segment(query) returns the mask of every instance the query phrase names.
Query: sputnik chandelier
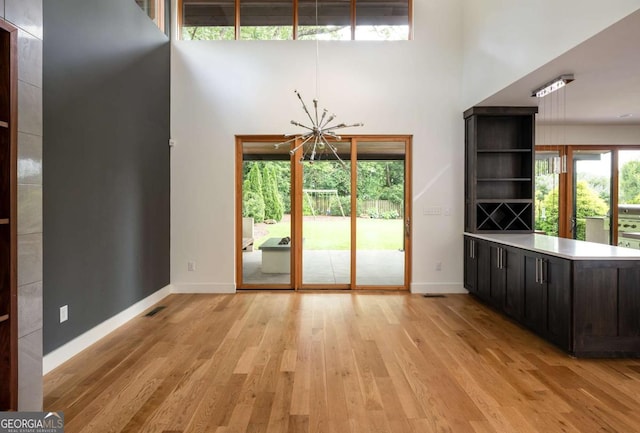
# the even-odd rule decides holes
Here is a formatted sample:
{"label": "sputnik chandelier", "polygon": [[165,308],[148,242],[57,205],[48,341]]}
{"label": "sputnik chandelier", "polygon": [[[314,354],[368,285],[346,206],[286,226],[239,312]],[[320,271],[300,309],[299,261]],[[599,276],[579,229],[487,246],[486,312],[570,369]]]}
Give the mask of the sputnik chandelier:
{"label": "sputnik chandelier", "polygon": [[310,126],[293,120],[292,119],[291,124],[304,128],[308,131],[301,134],[297,134],[291,139],[281,143],[277,143],[274,147],[278,148],[284,144],[288,144],[297,140],[302,141],[296,147],[290,150],[290,155],[293,156],[298,150],[303,149],[303,153],[299,161],[301,164],[306,160],[310,163],[320,159],[324,156],[328,156],[332,155],[344,166],[344,162],[340,157],[337,151],[337,147],[329,142],[329,139],[338,141],[342,139],[335,131],[345,128],[363,126],[362,122],[349,125],[342,123],[334,125],[330,124],[336,119],[335,113],[328,116],[328,111],[324,108],[320,117],[319,116],[317,99],[313,99],[314,115],[310,113],[300,93],[296,90],[294,91],[301,103],[302,107],[310,122]]}
{"label": "sputnik chandelier", "polygon": [[286,134],[285,137],[296,135],[289,140],[274,145],[277,150],[281,145],[289,144],[297,140],[302,141],[289,151],[290,155],[293,156],[301,149],[303,150],[302,155],[299,160],[300,164],[306,160],[310,163],[319,160],[323,157],[327,158],[334,156],[344,167],[346,165],[339,155],[336,146],[330,143],[329,140],[338,141],[342,139],[335,131],[345,128],[363,126],[362,122],[349,125],[342,123],[335,125],[330,124],[335,120],[336,115],[332,114],[327,117],[328,111],[323,109],[320,119],[318,116],[318,101],[317,97],[318,93],[319,69],[319,45],[318,0],[315,0],[315,7],[316,48],[315,53],[315,76],[316,98],[313,98],[314,116],[311,115],[300,93],[296,90],[294,91],[301,103],[302,107],[310,122],[310,126],[293,120],[292,119],[291,124],[303,128],[308,131],[300,134]]}

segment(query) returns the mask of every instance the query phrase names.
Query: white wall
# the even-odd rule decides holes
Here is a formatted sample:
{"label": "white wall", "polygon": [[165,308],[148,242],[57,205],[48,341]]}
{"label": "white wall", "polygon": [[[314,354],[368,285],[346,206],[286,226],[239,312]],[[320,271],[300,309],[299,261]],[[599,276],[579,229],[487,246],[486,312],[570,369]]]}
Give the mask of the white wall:
{"label": "white wall", "polygon": [[[528,73],[640,7],[640,0],[599,1],[595,0],[536,1],[518,0],[414,0],[414,41],[391,43],[350,42],[321,42],[320,47],[320,103],[346,122],[365,122],[355,133],[412,134],[414,163],[413,268],[412,291],[458,291],[462,289],[463,167],[463,130],[462,111]],[[288,121],[304,119],[293,89],[299,89],[308,100],[314,97],[315,42],[251,41],[176,41],[172,49],[172,135],[178,144],[172,151],[172,241],[171,281],[177,291],[229,292],[234,290],[234,134],[280,134],[294,131]],[[423,208],[437,206],[451,209],[451,216],[423,216]],[[187,273],[187,261],[196,261],[197,271]],[[434,271],[436,261],[443,262],[442,271]]]}
{"label": "white wall", "polygon": [[551,60],[629,14],[640,8],[640,0],[618,0],[614,1],[588,0],[465,0],[464,5],[464,43],[463,104],[465,108],[471,107]]}
{"label": "white wall", "polygon": [[574,125],[541,125],[539,123],[536,127],[536,144],[547,144],[554,145],[560,143],[572,145],[640,145],[640,125],[590,125],[586,124]]}
{"label": "white wall", "polygon": [[[172,55],[172,137],[178,142],[172,151],[172,236],[171,281],[177,291],[225,292],[234,290],[234,134],[279,134],[297,131],[288,121],[305,119],[293,91],[298,88],[307,100],[314,97],[315,42],[251,41],[175,41]],[[415,39],[408,42],[324,42],[320,44],[320,105],[334,112],[344,122],[364,122],[365,126],[351,132],[362,134],[413,134],[414,241],[412,290],[417,291],[462,291],[463,167],[463,127],[460,85],[462,79],[461,0],[418,1],[414,3]],[[424,216],[422,210],[433,205],[451,209],[451,216]],[[196,272],[187,272],[187,261],[196,261]],[[434,271],[435,261],[442,261],[442,271]]]}

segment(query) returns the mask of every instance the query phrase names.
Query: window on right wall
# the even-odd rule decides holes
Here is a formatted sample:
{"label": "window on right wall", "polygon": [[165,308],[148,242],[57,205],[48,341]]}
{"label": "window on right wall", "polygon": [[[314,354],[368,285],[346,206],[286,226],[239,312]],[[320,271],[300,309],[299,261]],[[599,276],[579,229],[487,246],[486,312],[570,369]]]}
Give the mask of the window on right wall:
{"label": "window on right wall", "polygon": [[326,40],[411,40],[412,0],[238,0],[179,0],[180,38],[188,40]]}
{"label": "window on right wall", "polygon": [[[537,145],[536,150],[536,175],[535,179],[536,193],[536,231],[549,235],[633,248],[640,249],[640,145]],[[544,161],[553,156],[565,156],[567,160],[567,173],[554,173],[544,169]],[[541,161],[542,170],[538,170]]]}

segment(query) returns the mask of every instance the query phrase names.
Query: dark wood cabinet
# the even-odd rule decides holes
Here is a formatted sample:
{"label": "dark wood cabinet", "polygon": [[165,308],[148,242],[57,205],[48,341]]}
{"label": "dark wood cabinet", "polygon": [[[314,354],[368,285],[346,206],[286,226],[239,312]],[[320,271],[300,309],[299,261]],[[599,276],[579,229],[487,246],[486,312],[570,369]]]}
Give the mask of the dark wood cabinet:
{"label": "dark wood cabinet", "polygon": [[523,274],[523,267],[524,257],[520,250],[513,248],[507,247],[503,249],[505,258],[503,265],[505,268],[506,280],[504,293],[504,312],[518,321],[522,320],[524,307]]}
{"label": "dark wood cabinet", "polygon": [[524,255],[524,269],[523,312],[522,321],[530,328],[538,333],[542,333],[544,328],[544,288],[540,281],[540,277],[541,259],[539,255]]}
{"label": "dark wood cabinet", "polygon": [[478,264],[476,250],[476,240],[468,237],[464,237],[464,252],[465,256],[464,261],[464,287],[471,293],[478,293],[477,284]]}
{"label": "dark wood cabinet", "polygon": [[639,262],[619,261],[583,261],[574,264],[574,289],[575,297],[573,309],[574,319],[574,334],[573,341],[574,353],[578,356],[624,356],[630,353],[640,355],[640,266]]}
{"label": "dark wood cabinet", "polygon": [[503,244],[471,235],[465,235],[465,287],[477,298],[507,315],[565,351],[579,357],[599,357],[640,356],[640,260],[570,259]]}
{"label": "dark wood cabinet", "polygon": [[474,107],[464,112],[465,124],[465,231],[473,233],[478,232],[532,232],[534,224],[534,200],[534,124],[537,107]]}
{"label": "dark wood cabinet", "polygon": [[491,262],[490,255],[490,247],[488,242],[476,242],[476,258],[478,266],[477,285],[477,295],[486,301],[490,298],[491,286],[491,279],[490,266]]}
{"label": "dark wood cabinet", "polygon": [[488,301],[499,308],[503,308],[505,299],[506,284],[507,278],[506,248],[497,244],[488,244],[489,250],[489,266],[490,282]]}
{"label": "dark wood cabinet", "polygon": [[17,267],[16,263],[17,223],[16,199],[17,147],[17,65],[16,51],[17,29],[0,19],[0,385],[0,411],[17,410]]}
{"label": "dark wood cabinet", "polygon": [[530,328],[565,350],[570,350],[571,296],[571,261],[564,259],[540,254],[524,253],[525,268],[524,281],[524,295],[523,322]]}
{"label": "dark wood cabinet", "polygon": [[572,293],[571,284],[571,261],[549,256],[543,258],[543,285],[545,286],[546,304],[545,308],[546,318],[544,331],[547,338],[561,348],[567,351],[571,350],[571,297]]}
{"label": "dark wood cabinet", "polygon": [[519,273],[518,256],[514,250],[501,245],[471,238],[465,238],[465,288],[487,302],[499,308],[504,308],[508,283],[512,284]]}
{"label": "dark wood cabinet", "polygon": [[483,299],[488,299],[490,295],[491,285],[491,276],[488,270],[490,265],[489,244],[481,240],[465,237],[465,249],[464,272],[465,273],[464,286],[468,291],[477,295]]}

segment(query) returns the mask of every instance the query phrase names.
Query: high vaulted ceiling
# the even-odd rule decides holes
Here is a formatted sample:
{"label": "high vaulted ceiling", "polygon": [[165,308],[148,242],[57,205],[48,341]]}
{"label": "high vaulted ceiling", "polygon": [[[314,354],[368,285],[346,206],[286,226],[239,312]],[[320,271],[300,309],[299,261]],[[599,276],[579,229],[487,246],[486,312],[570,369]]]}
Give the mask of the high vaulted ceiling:
{"label": "high vaulted ceiling", "polygon": [[563,74],[573,73],[576,80],[566,86],[566,115],[561,116],[569,124],[633,124],[640,125],[640,9],[618,22],[478,104],[497,106],[525,106],[538,105],[538,100],[530,96],[533,90]]}

